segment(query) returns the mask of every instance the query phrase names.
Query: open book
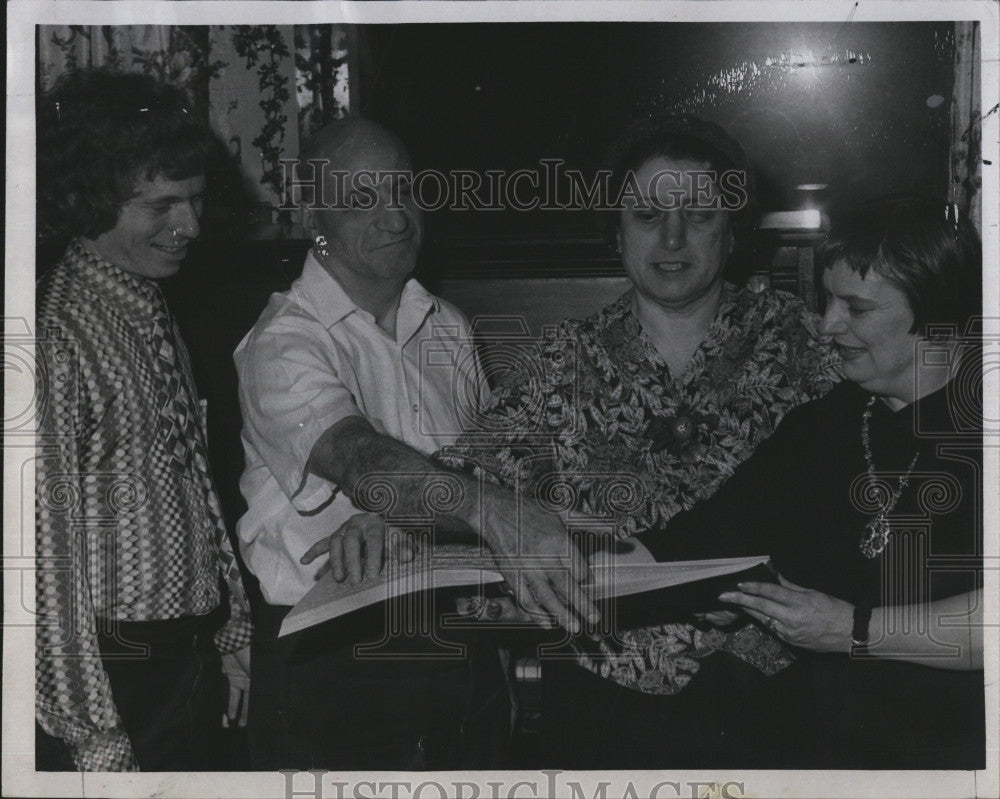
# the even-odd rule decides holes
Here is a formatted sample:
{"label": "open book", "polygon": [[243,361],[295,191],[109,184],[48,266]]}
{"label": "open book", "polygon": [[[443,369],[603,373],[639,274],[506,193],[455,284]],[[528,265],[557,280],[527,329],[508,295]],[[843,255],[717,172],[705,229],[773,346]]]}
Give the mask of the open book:
{"label": "open book", "polygon": [[[679,609],[707,611],[720,608],[715,597],[743,580],[776,580],[767,556],[760,556],[693,561],[655,562],[642,547],[613,554],[600,553],[591,559],[591,575],[588,592],[593,599],[602,603],[615,602],[615,611],[624,612],[634,623],[653,620],[658,615]],[[357,585],[336,582],[328,570],[288,614],[281,625],[279,636],[284,636],[393,598],[436,589],[467,587],[470,595],[495,587],[504,580],[488,551],[478,545],[446,544],[424,550],[408,563],[389,561],[380,574]]]}

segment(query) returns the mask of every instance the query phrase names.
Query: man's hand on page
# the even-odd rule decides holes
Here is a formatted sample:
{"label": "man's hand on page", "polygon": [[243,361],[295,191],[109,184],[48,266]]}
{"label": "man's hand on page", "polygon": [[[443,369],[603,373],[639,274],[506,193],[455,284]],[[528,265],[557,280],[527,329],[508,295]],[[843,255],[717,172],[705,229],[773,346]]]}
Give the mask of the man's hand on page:
{"label": "man's hand on page", "polygon": [[548,613],[560,626],[575,634],[582,629],[581,621],[594,625],[600,618],[599,611],[583,589],[589,573],[586,561],[558,516],[545,511],[531,500],[496,490],[487,498],[485,523],[482,535],[507,583],[513,590],[515,600],[523,611],[537,619]]}
{"label": "man's hand on page", "polygon": [[351,517],[326,539],[316,542],[300,559],[301,564],[308,564],[325,553],[329,554],[329,563],[334,579],[340,583],[347,579],[354,585],[380,574],[385,555],[402,563],[409,562],[414,557],[414,549],[411,539],[402,531],[391,527],[376,513],[360,513]]}

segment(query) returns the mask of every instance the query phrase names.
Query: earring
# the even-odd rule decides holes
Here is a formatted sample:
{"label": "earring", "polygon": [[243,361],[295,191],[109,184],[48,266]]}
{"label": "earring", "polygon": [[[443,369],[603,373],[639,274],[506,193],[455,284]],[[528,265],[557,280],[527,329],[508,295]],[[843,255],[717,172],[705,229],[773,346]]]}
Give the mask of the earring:
{"label": "earring", "polygon": [[322,258],[328,257],[330,253],[327,248],[328,242],[323,234],[317,234],[314,238],[314,248],[317,254]]}

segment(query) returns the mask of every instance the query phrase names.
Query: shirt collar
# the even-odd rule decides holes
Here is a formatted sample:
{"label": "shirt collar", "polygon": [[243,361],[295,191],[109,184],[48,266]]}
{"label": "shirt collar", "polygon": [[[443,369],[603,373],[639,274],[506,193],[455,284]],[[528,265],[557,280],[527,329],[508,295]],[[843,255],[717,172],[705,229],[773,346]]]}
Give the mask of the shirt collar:
{"label": "shirt collar", "polygon": [[360,310],[346,293],[340,283],[321,265],[310,250],[306,258],[299,284],[301,297],[305,304],[309,305],[313,313],[327,329],[331,328],[351,313]]}
{"label": "shirt collar", "polygon": [[404,286],[400,302],[400,307],[397,317],[397,341],[401,344],[405,344],[418,332],[429,314],[440,311],[440,304],[437,298],[429,292],[415,278],[410,278]]}
{"label": "shirt collar", "polygon": [[[713,321],[713,325],[726,314],[732,311],[740,295],[740,289],[728,281],[724,281],[719,306]],[[631,287],[608,308],[609,320],[631,316],[634,318],[633,304],[632,300],[636,290],[634,287]]]}
{"label": "shirt collar", "polygon": [[126,272],[107,260],[87,249],[78,238],[70,243],[66,257],[81,276],[86,277],[102,298],[107,301],[115,301],[131,310],[143,319],[147,319],[157,312],[166,312],[166,303],[160,287],[154,280],[142,277]]}
{"label": "shirt collar", "polygon": [[[654,363],[660,359],[651,340],[647,337],[633,308],[633,299],[636,291],[635,287],[630,287],[613,303],[601,311],[603,325],[606,332],[608,347],[617,353],[621,346],[627,346],[631,357],[636,355],[635,347],[644,352],[646,358]],[[719,307],[714,318],[703,339],[702,346],[714,335],[722,320],[729,316],[737,306],[741,291],[728,281],[723,283],[723,289]]]}
{"label": "shirt collar", "polygon": [[[300,295],[311,308],[314,314],[328,330],[351,314],[356,312],[371,318],[371,314],[359,307],[347,294],[338,280],[329,273],[310,250],[307,255],[300,281]],[[405,284],[402,291],[398,319],[401,329],[397,330],[399,340],[405,342],[417,329],[410,330],[408,324],[402,324],[406,320],[419,320],[417,328],[430,311],[440,311],[439,300],[427,291],[416,279],[410,278]]]}

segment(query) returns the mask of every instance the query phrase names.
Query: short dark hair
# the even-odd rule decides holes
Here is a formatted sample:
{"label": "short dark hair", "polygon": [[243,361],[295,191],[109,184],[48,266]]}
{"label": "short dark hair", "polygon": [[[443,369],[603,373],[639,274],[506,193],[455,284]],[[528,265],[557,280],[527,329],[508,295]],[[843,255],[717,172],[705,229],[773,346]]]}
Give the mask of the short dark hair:
{"label": "short dark hair", "polygon": [[955,206],[939,199],[913,195],[889,195],[863,204],[832,225],[831,232],[818,251],[818,261],[826,270],[841,261],[864,278],[871,269],[904,293],[915,318],[911,333],[923,332],[928,324],[955,326],[959,335],[966,331],[971,320],[981,314],[982,252],[980,236],[967,214],[960,214]]}
{"label": "short dark hair", "polygon": [[196,117],[184,92],[146,75],[118,73],[102,69],[86,69],[68,73],[41,99],[38,107],[37,158],[39,233],[52,237],[96,236],[116,226],[121,206],[132,196],[137,182],[163,176],[174,181],[204,174],[210,144],[207,128]]}
{"label": "short dark hair", "polygon": [[[609,197],[617,198],[628,175],[653,158],[687,159],[707,163],[709,168],[718,172],[735,171],[745,175],[746,202],[738,209],[733,211],[731,218],[734,232],[738,237],[750,231],[756,220],[756,188],[754,174],[749,160],[742,146],[719,125],[690,114],[660,113],[634,119],[617,138],[610,148],[607,160],[611,175],[609,183]],[[619,225],[620,211],[613,211],[602,214],[602,228],[606,238],[613,242]]]}

